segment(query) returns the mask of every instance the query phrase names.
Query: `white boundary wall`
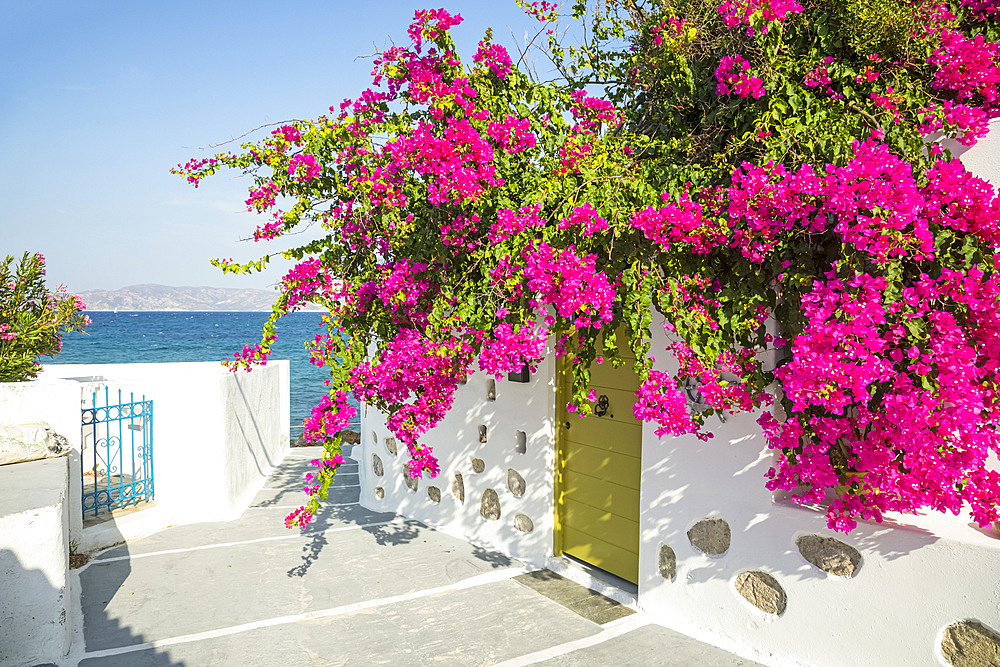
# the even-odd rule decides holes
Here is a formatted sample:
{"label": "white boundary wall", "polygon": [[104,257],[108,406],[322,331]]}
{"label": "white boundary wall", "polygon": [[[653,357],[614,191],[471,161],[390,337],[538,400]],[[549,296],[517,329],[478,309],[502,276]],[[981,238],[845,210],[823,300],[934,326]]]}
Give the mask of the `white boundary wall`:
{"label": "white boundary wall", "polygon": [[[638,597],[612,590],[552,553],[555,381],[551,355],[527,385],[498,381],[495,401],[488,400],[486,375],[477,372],[458,390],[453,408],[444,421],[422,438],[440,459],[442,472],[435,480],[421,479],[415,492],[406,487],[401,470],[408,454],[388,452],[384,416],[363,406],[362,441],[354,455],[361,463],[362,504],[373,509],[396,511],[484,547],[493,547],[536,566],[551,568],[626,601],[630,599],[664,625],[765,664],[879,667],[948,664],[941,650],[946,628],[967,620],[979,623],[994,633],[1000,632],[1000,530],[976,527],[968,515],[895,515],[878,524],[862,522],[849,536],[829,531],[821,509],[799,507],[764,489],[765,475],[773,460],[756,420],[760,413],[731,417],[724,424],[713,417],[714,439],[702,443],[693,436],[656,438],[653,425],[644,424]],[[806,534],[832,539],[859,552],[860,564],[850,577],[831,574],[806,561],[795,541]],[[1000,119],[993,120],[991,134],[971,150],[948,141],[944,144],[973,171],[1000,188]],[[766,613],[738,593],[735,579],[748,570],[770,575],[785,595],[788,607],[780,614]],[[730,532],[729,547],[713,557],[695,547],[686,533],[705,518],[725,520]],[[658,370],[667,370],[662,317],[655,315],[652,345]],[[485,519],[480,512],[482,494],[488,487],[496,490],[502,514],[498,520]],[[513,468],[525,479],[525,496],[516,498],[507,487],[507,468]],[[466,500],[461,504],[450,490],[456,472],[462,474]],[[527,434],[526,454],[514,452],[513,433],[520,429]],[[673,551],[674,576],[661,575],[661,556]],[[529,516],[534,526],[530,533],[514,529],[515,515]],[[428,497],[428,485],[440,489],[440,503]],[[487,442],[479,442],[478,425],[487,426]],[[473,471],[473,458],[484,461],[483,473]],[[373,454],[379,457],[384,475],[377,476]]]}

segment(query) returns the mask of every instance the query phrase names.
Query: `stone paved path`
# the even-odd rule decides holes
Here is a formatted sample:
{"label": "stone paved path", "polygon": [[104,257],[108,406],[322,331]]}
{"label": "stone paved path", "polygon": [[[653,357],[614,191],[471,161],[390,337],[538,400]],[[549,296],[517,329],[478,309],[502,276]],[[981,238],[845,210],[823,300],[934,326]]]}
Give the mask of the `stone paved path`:
{"label": "stone paved path", "polygon": [[242,517],[235,521],[175,527],[100,553],[73,576],[82,617],[67,665],[427,665],[668,665],[751,666],[756,664],[650,623],[642,614],[633,614],[599,625],[515,579],[527,571],[523,564],[501,554],[479,548],[393,514],[370,511],[359,505],[357,464],[349,460],[338,475],[329,500],[307,533],[285,530],[281,519],[302,502],[301,483],[317,448],[293,449]]}

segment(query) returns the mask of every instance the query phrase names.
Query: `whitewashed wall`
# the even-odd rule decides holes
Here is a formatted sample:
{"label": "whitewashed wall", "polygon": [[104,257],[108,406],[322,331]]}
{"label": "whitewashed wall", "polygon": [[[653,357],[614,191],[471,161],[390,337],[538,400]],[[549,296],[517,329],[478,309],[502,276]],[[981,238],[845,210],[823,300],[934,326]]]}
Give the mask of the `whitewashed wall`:
{"label": "whitewashed wall", "polygon": [[[405,461],[410,457],[401,443],[393,455],[385,441],[393,435],[385,428],[384,416],[369,407],[362,407],[362,446],[354,449],[360,463],[362,503],[369,508],[396,511],[479,545],[497,548],[530,562],[543,562],[552,551],[553,509],[553,456],[552,439],[555,392],[554,363],[550,356],[526,384],[491,378],[480,372],[472,374],[465,385],[459,386],[453,407],[444,420],[420,440],[432,446],[442,468],[438,477],[416,480],[416,490],[409,489],[403,474]],[[496,493],[500,515],[497,519],[483,517],[483,496],[491,489]],[[524,494],[516,496],[508,482],[511,470],[524,480]],[[460,500],[453,490],[456,475],[460,475],[465,501]],[[518,448],[517,431],[524,432],[523,454]],[[480,427],[486,427],[486,443],[480,442]],[[490,383],[495,384],[495,400],[488,397]],[[513,477],[515,491],[519,482]]]}
{"label": "whitewashed wall", "polygon": [[71,603],[68,560],[69,548],[68,458],[62,457],[0,466],[0,588],[0,665],[34,665],[59,662],[70,648],[73,607]]}
{"label": "whitewashed wall", "polygon": [[[90,550],[118,540],[147,534],[168,525],[230,519],[240,515],[275,465],[287,454],[289,446],[289,362],[277,361],[248,372],[231,373],[214,362],[183,363],[46,365],[38,381],[23,384],[36,393],[50,414],[66,423],[61,427],[79,452],[80,440],[79,411],[82,392],[89,405],[91,391],[106,386],[117,396],[117,389],[153,400],[153,455],[156,506],[82,533],[71,525],[73,537],[79,541],[81,550]],[[61,392],[74,391],[72,427],[61,402],[53,401],[50,388],[59,386]],[[80,485],[79,455],[71,469],[71,484]],[[79,517],[79,491],[69,495],[74,508],[70,516]],[[13,422],[21,413],[4,413],[0,401],[0,421]],[[100,378],[90,382],[73,381],[64,378]],[[36,418],[46,419],[44,412],[35,412]]]}

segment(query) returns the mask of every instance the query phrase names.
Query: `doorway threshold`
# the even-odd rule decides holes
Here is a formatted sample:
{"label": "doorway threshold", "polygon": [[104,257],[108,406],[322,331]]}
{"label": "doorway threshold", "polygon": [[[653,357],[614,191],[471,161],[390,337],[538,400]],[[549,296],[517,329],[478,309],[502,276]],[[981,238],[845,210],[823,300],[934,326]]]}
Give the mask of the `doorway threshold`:
{"label": "doorway threshold", "polygon": [[550,570],[562,576],[633,610],[638,610],[638,589],[637,585],[567,554],[549,558],[545,565]]}

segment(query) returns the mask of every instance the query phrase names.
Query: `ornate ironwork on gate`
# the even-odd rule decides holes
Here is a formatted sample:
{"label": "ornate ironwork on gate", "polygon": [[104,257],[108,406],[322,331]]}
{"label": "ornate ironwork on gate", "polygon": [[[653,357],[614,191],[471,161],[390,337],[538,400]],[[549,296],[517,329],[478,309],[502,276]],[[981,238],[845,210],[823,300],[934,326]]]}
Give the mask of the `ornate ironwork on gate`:
{"label": "ornate ironwork on gate", "polygon": [[92,394],[91,405],[82,407],[83,460],[82,465],[82,501],[84,518],[95,517],[101,513],[151,500],[154,496],[152,445],[152,400],[146,400],[145,395],[137,401],[131,392],[125,400],[120,389],[116,397],[105,386],[102,400],[97,391]]}

